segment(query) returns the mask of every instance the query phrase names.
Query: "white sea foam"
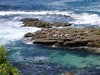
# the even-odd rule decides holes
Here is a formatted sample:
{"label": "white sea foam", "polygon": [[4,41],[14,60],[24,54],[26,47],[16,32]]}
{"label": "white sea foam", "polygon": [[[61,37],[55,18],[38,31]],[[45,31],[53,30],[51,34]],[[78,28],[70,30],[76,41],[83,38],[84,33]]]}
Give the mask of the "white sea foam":
{"label": "white sea foam", "polygon": [[[14,15],[18,14],[22,16],[15,16],[11,19],[9,19],[5,20],[5,18],[1,20],[0,21],[0,44],[4,44],[10,41],[18,40],[22,38],[23,38],[24,34],[28,32],[34,32],[41,29],[37,28],[35,28],[31,27],[33,28],[23,27],[19,27],[23,24],[18,20],[21,20],[25,14],[26,15],[31,15],[31,14],[39,16],[38,15],[45,15],[45,16],[49,14],[54,15],[67,15],[71,16],[74,20],[70,21],[69,22],[73,24],[78,24],[78,25],[82,24],[91,26],[92,25],[98,25],[99,27],[100,23],[100,16],[96,14],[83,13],[81,14],[76,14],[72,12],[60,11],[35,11],[31,12],[21,11],[0,11],[0,15],[3,16],[12,15],[16,14]],[[43,16],[43,17],[41,19],[45,17]],[[23,15],[21,15],[22,13]],[[30,42],[29,43],[30,45]]]}
{"label": "white sea foam", "polygon": [[33,38],[31,37],[27,38],[23,38],[23,42],[26,44],[33,44],[34,40],[30,40]]}
{"label": "white sea foam", "polygon": [[[100,16],[96,14],[83,13],[81,14],[74,14],[73,12],[69,11],[34,11],[30,12],[26,11],[6,11],[8,12],[4,11],[1,11],[0,14],[1,16],[10,15],[17,15],[15,14],[24,15],[38,15],[36,16],[41,15],[62,15],[71,16],[74,20],[69,22],[72,22],[70,23],[76,24],[80,24],[93,25],[100,25]],[[16,17],[12,20],[20,19],[23,17]]]}
{"label": "white sea foam", "polygon": [[9,21],[7,22],[1,22],[0,25],[0,44],[4,44],[9,42],[18,40],[23,38],[24,34],[28,32],[34,32],[38,30],[40,30],[40,28],[31,27],[33,28],[25,27],[20,27],[22,24],[21,23],[16,21],[17,22]]}
{"label": "white sea foam", "polygon": [[49,57],[41,56],[36,56],[38,57],[34,57],[34,61],[38,61],[47,60],[48,58]]}
{"label": "white sea foam", "polygon": [[74,18],[74,22],[73,20],[72,23],[77,24],[82,24],[86,25],[84,24],[89,25],[100,25],[100,16],[96,14],[83,13],[81,14],[72,14],[72,18]]}
{"label": "white sea foam", "polygon": [[[45,60],[48,60],[48,57],[45,57],[45,56],[33,56],[33,57],[22,58],[22,56],[20,55],[22,59],[25,59],[21,61],[34,61],[34,62],[38,62],[38,61],[45,61]],[[16,61],[19,61],[20,59]],[[16,53],[17,54],[17,53]],[[14,55],[13,56],[14,56]],[[18,55],[17,55],[18,56]],[[20,58],[20,57],[19,58]]]}
{"label": "white sea foam", "polygon": [[33,15],[31,14],[36,15],[50,15],[48,14],[53,15],[53,14],[60,15],[66,15],[64,14],[69,15],[69,13],[72,13],[70,12],[66,11],[68,12],[64,11],[34,11],[30,12],[26,11],[0,11],[0,15],[2,16],[9,15],[17,15],[15,14],[19,15],[17,14],[22,15]]}
{"label": "white sea foam", "polygon": [[15,41],[20,39],[23,38],[24,34],[28,32],[33,32],[39,30],[38,28],[4,28],[6,29],[1,29],[0,32],[0,44],[4,44],[8,42]]}

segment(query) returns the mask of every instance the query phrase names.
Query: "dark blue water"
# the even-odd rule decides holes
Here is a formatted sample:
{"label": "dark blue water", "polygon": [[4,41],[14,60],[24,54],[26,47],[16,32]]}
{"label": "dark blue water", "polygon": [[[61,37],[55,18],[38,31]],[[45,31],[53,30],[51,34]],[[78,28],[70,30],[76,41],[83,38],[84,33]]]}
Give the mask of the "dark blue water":
{"label": "dark blue water", "polygon": [[[98,54],[87,52],[86,50],[82,49],[72,49],[54,48],[46,47],[44,46],[31,44],[31,42],[27,42],[23,37],[25,33],[30,32],[34,32],[41,29],[36,28],[20,27],[22,26],[22,22],[20,20],[24,18],[38,18],[41,20],[47,21],[50,22],[67,22],[65,21],[72,23],[72,27],[76,27],[77,28],[82,27],[80,28],[87,27],[100,28],[100,0],[0,0],[0,45],[2,45],[2,44],[6,46],[8,50],[10,62],[15,66],[19,68],[19,69],[22,73],[22,75],[62,75],[69,71],[75,73],[75,75],[100,75],[100,55]],[[69,17],[66,16],[71,16]]]}

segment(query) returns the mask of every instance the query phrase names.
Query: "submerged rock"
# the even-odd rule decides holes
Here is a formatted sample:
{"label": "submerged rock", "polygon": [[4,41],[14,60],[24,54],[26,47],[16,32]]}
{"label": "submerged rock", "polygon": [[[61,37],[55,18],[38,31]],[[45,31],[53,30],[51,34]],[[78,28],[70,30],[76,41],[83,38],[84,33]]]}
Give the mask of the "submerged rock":
{"label": "submerged rock", "polygon": [[73,75],[75,74],[69,72],[64,75]]}
{"label": "submerged rock", "polygon": [[29,27],[33,27],[46,28],[52,28],[53,26],[56,27],[64,27],[72,25],[71,24],[67,22],[58,22],[51,24],[53,23],[45,22],[43,21],[36,18],[37,19],[28,18],[26,18],[22,20],[24,25],[23,24],[24,27],[28,26]]}
{"label": "submerged rock", "polygon": [[81,69],[77,69],[69,70],[69,71],[64,74],[66,75],[100,75],[100,69],[92,68],[79,68]]}
{"label": "submerged rock", "polygon": [[[91,51],[100,52],[100,36],[99,34],[95,34],[97,33],[97,29],[89,28],[65,28],[61,29],[55,28],[48,29],[50,28],[45,28],[40,31],[38,31],[34,33],[29,33],[25,34],[25,38],[32,37],[32,39],[30,39],[35,41],[32,43],[37,44],[39,44],[50,45],[54,47],[62,47],[64,48],[75,47],[73,48],[78,47],[84,47],[88,49],[90,50],[88,51]],[[92,47],[92,51],[91,49]]]}

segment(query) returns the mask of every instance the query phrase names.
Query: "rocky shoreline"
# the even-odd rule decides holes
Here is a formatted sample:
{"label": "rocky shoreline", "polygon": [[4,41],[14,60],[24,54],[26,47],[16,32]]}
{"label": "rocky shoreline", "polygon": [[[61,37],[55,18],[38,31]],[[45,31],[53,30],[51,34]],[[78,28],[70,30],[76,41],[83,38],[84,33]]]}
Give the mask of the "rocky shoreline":
{"label": "rocky shoreline", "polygon": [[29,18],[24,18],[26,19],[22,19],[24,25],[22,26],[25,27],[33,27],[46,28],[58,27],[62,27],[71,26],[71,24],[67,22],[57,22],[53,23],[45,22],[36,18],[35,19]]}
{"label": "rocky shoreline", "polygon": [[[90,28],[73,28],[69,27],[65,28],[52,28],[47,27],[48,25],[48,24],[52,25],[49,23],[45,24],[45,25],[43,28],[40,24],[40,26],[42,29],[39,31],[34,32],[36,33],[29,32],[31,33],[26,33],[24,37],[27,38],[32,38],[28,40],[33,41],[34,44],[39,44],[46,45],[54,47],[58,47],[59,49],[59,47],[68,48],[79,48],[79,47],[83,48],[83,47],[87,49],[89,49],[87,50],[92,52],[99,53],[100,53],[100,29]],[[31,25],[31,24],[31,22],[29,22],[30,19],[25,19],[23,21],[24,26],[29,25]],[[34,22],[34,20],[40,22],[40,20],[36,19],[31,19],[32,20],[30,21]],[[59,26],[62,26],[63,23],[62,22]],[[38,26],[36,25],[35,27],[40,27]],[[35,24],[32,25],[33,26],[33,28]],[[57,27],[59,25],[55,26]],[[28,22],[26,21],[28,20]],[[67,26],[69,26],[68,24]]]}
{"label": "rocky shoreline", "polygon": [[[45,22],[41,20],[37,19],[26,18],[22,20],[24,25],[21,27],[37,27],[42,28],[42,29],[33,33],[31,32],[25,34],[24,36],[27,40],[32,42],[34,44],[39,44],[48,46],[52,47],[61,48],[81,48],[90,52],[96,53],[100,53],[100,29],[98,28],[72,28],[68,26],[71,26],[71,24],[67,22],[65,23],[62,22],[54,23]],[[65,75],[74,75],[77,73],[70,72],[66,72]],[[58,27],[64,27],[62,28],[56,28]]]}

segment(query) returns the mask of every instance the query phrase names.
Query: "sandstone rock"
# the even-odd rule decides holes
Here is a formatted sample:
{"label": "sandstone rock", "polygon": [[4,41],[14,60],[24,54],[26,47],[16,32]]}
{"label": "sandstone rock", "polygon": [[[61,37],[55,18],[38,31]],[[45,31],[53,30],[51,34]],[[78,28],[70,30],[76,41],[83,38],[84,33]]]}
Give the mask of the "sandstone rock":
{"label": "sandstone rock", "polygon": [[22,20],[24,25],[23,26],[33,27],[46,28],[51,28],[52,25],[50,23],[42,21],[43,20],[29,18],[26,18]]}
{"label": "sandstone rock", "polygon": [[70,26],[71,24],[67,22],[63,23],[65,22],[58,22],[51,24],[53,23],[45,22],[43,21],[36,18],[36,19],[29,18],[26,18],[21,20],[21,22],[22,20],[24,25],[22,26],[26,27],[24,26],[33,27],[46,28],[51,28],[53,26],[58,27],[62,26],[63,27]]}
{"label": "sandstone rock", "polygon": [[60,22],[55,22],[53,25],[53,26],[58,27],[62,26],[63,27],[70,26],[72,25],[67,22],[66,23]]}
{"label": "sandstone rock", "polygon": [[58,47],[69,47],[67,48],[72,47],[93,47],[100,48],[100,35],[96,34],[94,29],[84,28],[65,28],[61,29],[57,28],[52,28],[50,29],[48,28],[45,29],[45,28],[40,31],[38,31],[34,33],[29,33],[25,34],[26,39],[28,37],[32,37],[32,39],[30,39],[35,41],[32,43],[39,44],[52,45]]}
{"label": "sandstone rock", "polygon": [[73,75],[75,74],[69,72],[64,75]]}

